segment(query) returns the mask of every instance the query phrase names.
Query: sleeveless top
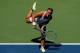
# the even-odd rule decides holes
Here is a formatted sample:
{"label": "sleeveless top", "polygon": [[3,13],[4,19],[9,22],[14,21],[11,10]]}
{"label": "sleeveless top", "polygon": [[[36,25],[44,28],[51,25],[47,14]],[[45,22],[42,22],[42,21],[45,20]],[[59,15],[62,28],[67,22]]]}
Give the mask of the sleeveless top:
{"label": "sleeveless top", "polygon": [[49,22],[52,18],[52,15],[45,16],[45,15],[47,12],[46,10],[43,15],[38,17],[37,22],[39,25],[44,25],[45,23],[45,25],[49,23]]}

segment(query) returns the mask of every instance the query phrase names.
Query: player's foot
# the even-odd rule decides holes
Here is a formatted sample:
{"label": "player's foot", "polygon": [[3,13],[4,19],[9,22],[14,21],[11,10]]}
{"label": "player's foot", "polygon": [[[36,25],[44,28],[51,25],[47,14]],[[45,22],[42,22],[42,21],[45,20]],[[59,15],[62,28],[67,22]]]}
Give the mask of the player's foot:
{"label": "player's foot", "polygon": [[34,2],[32,8],[33,11],[37,10],[36,9],[36,2]]}
{"label": "player's foot", "polygon": [[44,47],[42,47],[40,48],[41,52],[45,52],[45,51]]}

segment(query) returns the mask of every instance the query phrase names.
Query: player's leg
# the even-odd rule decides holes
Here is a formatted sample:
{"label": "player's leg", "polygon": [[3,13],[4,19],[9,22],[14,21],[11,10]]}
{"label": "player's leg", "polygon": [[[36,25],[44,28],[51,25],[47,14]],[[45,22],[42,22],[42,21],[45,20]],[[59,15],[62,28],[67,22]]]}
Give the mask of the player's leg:
{"label": "player's leg", "polygon": [[41,45],[44,47],[45,47],[45,40],[46,34],[45,36],[46,26],[43,25],[41,28],[41,30],[44,32],[41,33],[42,37]]}
{"label": "player's leg", "polygon": [[45,45],[45,38],[46,34],[45,36],[46,26],[43,25],[41,26],[40,27],[43,32],[41,34],[41,48],[40,48],[42,52],[45,52],[45,47],[44,49]]}
{"label": "player's leg", "polygon": [[32,19],[31,17],[33,16],[33,11],[37,10],[36,9],[36,2],[34,2],[32,7],[26,17],[25,16],[26,23],[31,23]]}
{"label": "player's leg", "polygon": [[30,21],[31,16],[32,18],[32,11],[31,9],[25,18],[26,23],[29,23]]}

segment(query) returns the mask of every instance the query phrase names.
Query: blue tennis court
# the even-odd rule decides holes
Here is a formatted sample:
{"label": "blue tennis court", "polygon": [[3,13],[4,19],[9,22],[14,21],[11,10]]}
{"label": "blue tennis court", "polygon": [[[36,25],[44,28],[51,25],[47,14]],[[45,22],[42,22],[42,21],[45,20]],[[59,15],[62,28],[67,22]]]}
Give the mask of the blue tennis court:
{"label": "blue tennis court", "polygon": [[[39,45],[0,45],[0,53],[41,53],[39,49]],[[44,53],[80,53],[80,45],[63,45],[59,46],[51,45],[47,45],[46,52]]]}

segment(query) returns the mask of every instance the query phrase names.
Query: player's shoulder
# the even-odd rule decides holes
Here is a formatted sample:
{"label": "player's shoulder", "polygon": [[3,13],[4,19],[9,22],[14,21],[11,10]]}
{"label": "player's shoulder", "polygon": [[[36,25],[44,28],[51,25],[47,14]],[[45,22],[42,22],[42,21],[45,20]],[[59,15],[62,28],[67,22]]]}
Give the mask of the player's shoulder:
{"label": "player's shoulder", "polygon": [[42,15],[45,14],[46,11],[41,11],[36,14]]}
{"label": "player's shoulder", "polygon": [[46,13],[46,11],[39,11],[42,13]]}

